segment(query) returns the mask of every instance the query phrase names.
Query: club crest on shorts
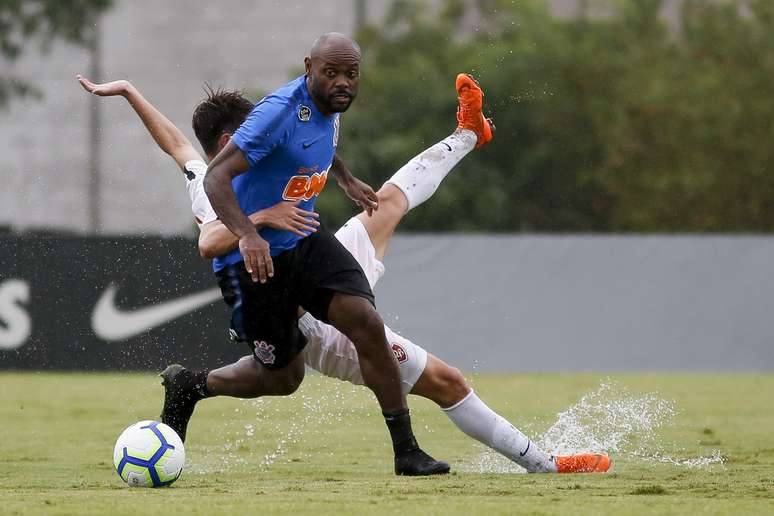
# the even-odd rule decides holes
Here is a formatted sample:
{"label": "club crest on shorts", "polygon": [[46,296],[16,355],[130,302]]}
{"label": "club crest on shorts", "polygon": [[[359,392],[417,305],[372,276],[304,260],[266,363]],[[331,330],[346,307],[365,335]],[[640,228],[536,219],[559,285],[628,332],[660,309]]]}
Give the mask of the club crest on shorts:
{"label": "club crest on shorts", "polygon": [[396,343],[392,343],[391,346],[395,357],[399,363],[407,362],[408,358],[407,353],[403,347]]}
{"label": "club crest on shorts", "polygon": [[303,105],[299,108],[298,117],[302,122],[307,122],[311,119],[312,113],[311,108],[307,106]]}
{"label": "club crest on shorts", "polygon": [[272,352],[275,350],[275,346],[271,345],[264,341],[254,341],[254,353],[257,358],[264,364],[274,364],[276,359],[275,354]]}

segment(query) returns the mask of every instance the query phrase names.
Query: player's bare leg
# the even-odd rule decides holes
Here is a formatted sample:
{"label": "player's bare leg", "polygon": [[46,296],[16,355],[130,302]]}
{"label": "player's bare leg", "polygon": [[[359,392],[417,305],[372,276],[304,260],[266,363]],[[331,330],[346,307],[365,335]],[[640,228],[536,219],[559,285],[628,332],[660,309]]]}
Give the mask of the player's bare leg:
{"label": "player's bare leg", "polygon": [[160,374],[165,390],[164,405],[160,417],[163,422],[175,430],[183,441],[185,441],[188,423],[198,402],[206,397],[227,396],[241,398],[253,398],[261,396],[282,396],[294,393],[303,380],[305,368],[302,356],[298,355],[287,367],[277,371],[271,371],[258,364],[253,356],[246,356],[234,363],[212,371],[193,372],[177,364],[170,365]]}
{"label": "player's bare leg", "polygon": [[400,384],[400,373],[397,362],[386,339],[383,321],[370,302],[362,297],[344,294],[338,292],[333,296],[328,309],[328,316],[332,324],[353,343],[357,352],[361,373],[366,385],[374,392],[381,407],[392,438],[395,457],[395,473],[401,475],[428,475],[449,473],[450,468],[448,464],[434,459],[421,450],[413,434],[407,403]]}
{"label": "player's bare leg", "polygon": [[288,366],[278,371],[269,370],[258,363],[251,354],[242,358],[235,363],[211,371],[207,377],[207,389],[209,396],[227,396],[241,398],[254,398],[262,396],[283,396],[292,394],[296,391],[303,381],[305,370],[303,359],[299,354]]}
{"label": "player's bare leg", "polygon": [[408,211],[408,201],[403,192],[396,186],[387,182],[377,193],[378,199],[378,210],[373,212],[371,216],[364,212],[357,216],[365,228],[374,247],[377,259],[383,261],[389,243],[397,226]]}

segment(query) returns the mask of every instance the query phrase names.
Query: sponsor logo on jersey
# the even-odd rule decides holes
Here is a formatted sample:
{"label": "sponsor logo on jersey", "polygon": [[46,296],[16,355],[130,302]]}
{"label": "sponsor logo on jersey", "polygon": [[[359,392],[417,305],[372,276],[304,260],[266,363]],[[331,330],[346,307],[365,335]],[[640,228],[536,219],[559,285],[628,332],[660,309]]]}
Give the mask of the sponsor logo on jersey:
{"label": "sponsor logo on jersey", "polygon": [[303,122],[308,122],[311,118],[312,112],[310,107],[302,105],[299,110],[298,114],[298,118]]}
{"label": "sponsor logo on jersey", "polygon": [[318,166],[311,168],[299,168],[298,174],[290,178],[283,192],[283,199],[289,201],[303,200],[307,201],[320,194],[324,188],[327,181],[328,171],[317,172]]}
{"label": "sponsor logo on jersey", "polygon": [[399,363],[407,362],[408,358],[407,354],[404,348],[400,345],[396,343],[391,343],[391,347],[396,358]]}
{"label": "sponsor logo on jersey", "polygon": [[335,121],[334,124],[333,145],[335,147],[337,147],[338,140],[339,136],[340,118],[340,116],[337,116]]}
{"label": "sponsor logo on jersey", "polygon": [[275,350],[275,346],[271,345],[264,341],[254,341],[254,353],[257,358],[264,364],[274,364],[276,359],[276,358],[273,352]]}

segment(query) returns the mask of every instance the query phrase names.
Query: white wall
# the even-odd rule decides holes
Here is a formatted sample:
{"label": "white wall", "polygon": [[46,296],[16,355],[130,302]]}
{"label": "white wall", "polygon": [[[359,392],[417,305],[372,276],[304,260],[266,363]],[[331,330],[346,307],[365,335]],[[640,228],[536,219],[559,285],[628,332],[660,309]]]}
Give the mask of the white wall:
{"label": "white wall", "polygon": [[[120,0],[102,21],[104,79],[128,78],[194,140],[190,124],[192,109],[203,96],[204,83],[268,92],[287,81],[294,66],[300,69],[308,49],[319,34],[328,31],[353,32],[352,0],[328,0],[321,2],[266,0],[231,0],[227,2]],[[74,79],[75,74],[88,72],[88,54],[82,49],[59,43],[45,56],[32,51],[11,67],[10,72],[37,84],[45,93],[44,101],[15,101],[7,113],[0,112],[0,139],[4,144],[0,169],[0,225],[11,225],[16,228],[51,227],[85,232],[88,224],[88,98]],[[105,99],[103,107],[103,226],[106,233],[193,234],[193,224],[182,182],[173,163],[157,148],[126,104],[121,99]],[[371,2],[369,13],[373,19],[382,16],[386,2]]]}

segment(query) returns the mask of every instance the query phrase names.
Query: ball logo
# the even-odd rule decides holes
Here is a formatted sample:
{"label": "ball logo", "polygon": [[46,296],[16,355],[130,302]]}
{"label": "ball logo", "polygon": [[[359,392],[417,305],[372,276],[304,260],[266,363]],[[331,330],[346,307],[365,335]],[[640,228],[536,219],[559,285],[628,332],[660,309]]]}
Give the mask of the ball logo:
{"label": "ball logo", "polygon": [[391,346],[395,357],[399,363],[407,362],[408,358],[407,353],[403,347],[396,343],[393,343]]}
{"label": "ball logo", "polygon": [[307,106],[302,105],[299,110],[298,114],[298,118],[303,122],[307,122],[311,119],[312,113],[311,108]]}
{"label": "ball logo", "polygon": [[276,359],[276,358],[273,352],[275,350],[275,346],[271,345],[264,341],[254,341],[254,347],[255,345],[254,352],[255,356],[264,364],[274,364]]}

